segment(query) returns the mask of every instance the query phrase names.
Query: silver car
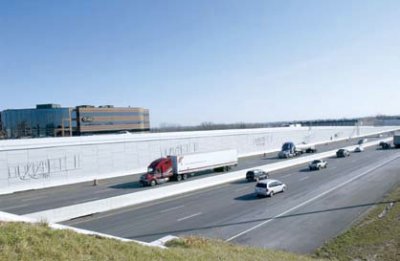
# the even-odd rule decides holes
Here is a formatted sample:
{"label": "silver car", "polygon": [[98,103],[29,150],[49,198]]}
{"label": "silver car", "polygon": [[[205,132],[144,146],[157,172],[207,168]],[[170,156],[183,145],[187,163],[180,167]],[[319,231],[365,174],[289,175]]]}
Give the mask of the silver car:
{"label": "silver car", "polygon": [[363,152],[364,150],[364,148],[360,145],[361,146],[357,146],[354,150],[354,152]]}
{"label": "silver car", "polygon": [[285,184],[280,181],[272,179],[267,179],[260,181],[258,181],[255,187],[255,192],[258,197],[262,196],[266,197],[267,196],[271,197],[275,194],[280,192],[284,192],[287,188],[286,184]]}
{"label": "silver car", "polygon": [[327,168],[327,161],[323,160],[316,160],[312,161],[309,165],[310,172],[312,170],[320,170],[322,168]]}

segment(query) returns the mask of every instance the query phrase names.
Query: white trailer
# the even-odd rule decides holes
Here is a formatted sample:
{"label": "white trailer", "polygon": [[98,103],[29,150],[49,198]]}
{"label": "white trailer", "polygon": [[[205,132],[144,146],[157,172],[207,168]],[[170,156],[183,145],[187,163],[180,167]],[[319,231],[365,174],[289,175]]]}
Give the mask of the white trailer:
{"label": "white trailer", "polygon": [[148,185],[152,186],[166,182],[170,180],[175,180],[180,181],[197,172],[214,169],[215,170],[228,171],[232,166],[236,166],[238,162],[238,155],[236,150],[223,150],[221,151],[217,151],[200,153],[196,153],[180,155],[172,155],[154,160],[148,167],[147,173],[141,176],[140,183],[144,186]]}
{"label": "white trailer", "polygon": [[233,166],[237,165],[238,161],[237,150],[224,150],[222,151],[217,151],[201,153],[196,153],[183,155],[171,156],[170,157],[172,161],[173,171],[175,175],[187,174],[206,170],[213,169],[229,170]]}

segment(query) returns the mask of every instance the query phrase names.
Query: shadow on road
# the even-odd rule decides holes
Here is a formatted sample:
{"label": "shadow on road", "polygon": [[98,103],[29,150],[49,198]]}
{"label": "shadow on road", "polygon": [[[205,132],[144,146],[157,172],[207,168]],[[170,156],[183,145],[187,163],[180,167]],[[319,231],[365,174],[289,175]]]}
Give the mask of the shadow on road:
{"label": "shadow on road", "polygon": [[130,182],[118,184],[110,186],[110,188],[119,189],[134,189],[143,188],[141,184],[139,182],[135,181],[136,182]]}
{"label": "shadow on road", "polygon": [[243,195],[235,198],[235,200],[248,201],[253,200],[257,200],[261,198],[259,197],[257,197],[255,193],[248,193],[250,194]]}
{"label": "shadow on road", "polygon": [[234,185],[238,184],[242,184],[251,183],[244,178],[243,179],[234,181],[229,184],[236,184]]}

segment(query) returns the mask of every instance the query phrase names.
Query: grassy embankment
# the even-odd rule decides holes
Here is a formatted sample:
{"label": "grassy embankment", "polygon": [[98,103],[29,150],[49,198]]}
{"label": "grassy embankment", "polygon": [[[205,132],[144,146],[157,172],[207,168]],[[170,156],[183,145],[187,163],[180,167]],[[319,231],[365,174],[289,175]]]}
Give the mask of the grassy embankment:
{"label": "grassy embankment", "polygon": [[316,257],[334,259],[343,261],[350,260],[365,260],[372,261],[376,260],[391,261],[400,261],[400,186],[388,195],[382,203],[375,206],[369,213],[346,232],[332,240],[316,251]]}
{"label": "grassy embankment", "polygon": [[87,236],[64,230],[51,230],[45,225],[34,225],[19,223],[0,223],[0,260],[95,260],[169,260],[173,261],[180,260],[278,260],[316,260],[310,257],[300,256],[294,254],[262,249],[244,247],[225,243],[225,242],[191,237],[171,242],[168,249],[162,249],[142,246],[135,243],[125,243],[110,239],[97,238],[92,236]]}
{"label": "grassy embankment", "polygon": [[271,260],[278,261],[293,260],[306,260],[315,261],[319,259],[342,260],[383,260],[388,261],[400,260],[400,186],[384,200],[387,202],[395,202],[389,210],[389,203],[379,204],[367,214],[365,218],[360,221],[348,231],[329,242],[315,253],[314,257],[298,255],[284,252],[239,246],[219,241],[190,237],[170,242],[167,249],[161,249],[142,246],[135,243],[124,243],[114,240],[82,235],[71,231],[51,230],[44,224],[35,225],[20,223],[0,223],[0,260],[112,260],[163,260],[170,261],[181,260]]}

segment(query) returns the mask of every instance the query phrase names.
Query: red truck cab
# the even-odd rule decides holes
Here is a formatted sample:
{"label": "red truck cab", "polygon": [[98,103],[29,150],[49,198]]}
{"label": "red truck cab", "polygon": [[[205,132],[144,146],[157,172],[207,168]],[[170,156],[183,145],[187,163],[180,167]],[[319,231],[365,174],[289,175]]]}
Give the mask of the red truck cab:
{"label": "red truck cab", "polygon": [[153,186],[157,184],[167,182],[173,176],[172,161],[169,157],[165,157],[167,158],[160,158],[156,160],[155,160],[148,166],[147,173],[141,176],[140,181],[140,183],[144,186],[149,186],[147,185]]}

